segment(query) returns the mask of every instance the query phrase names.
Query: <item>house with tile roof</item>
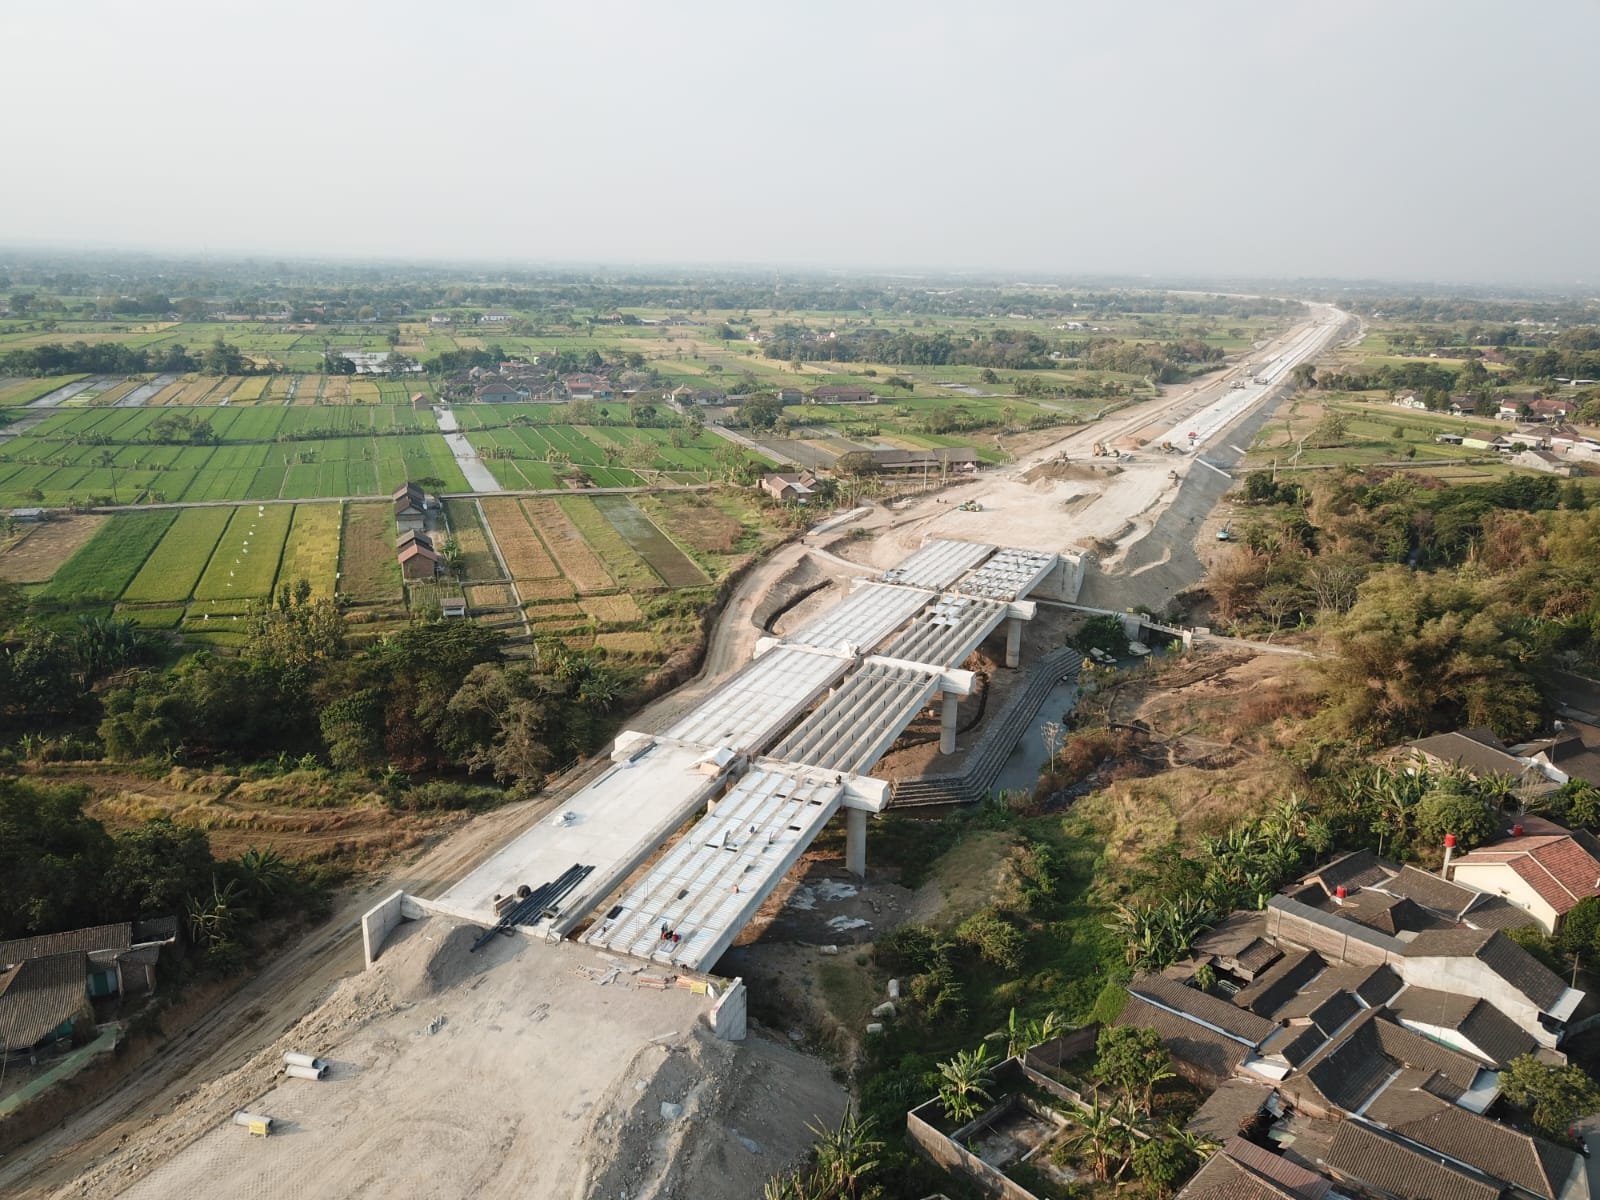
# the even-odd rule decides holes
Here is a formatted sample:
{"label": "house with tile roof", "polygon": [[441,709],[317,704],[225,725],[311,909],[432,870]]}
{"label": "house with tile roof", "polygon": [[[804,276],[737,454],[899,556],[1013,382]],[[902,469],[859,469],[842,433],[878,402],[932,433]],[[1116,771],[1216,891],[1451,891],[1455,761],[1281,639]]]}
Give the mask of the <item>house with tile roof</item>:
{"label": "house with tile roof", "polygon": [[176,941],[178,923],[172,917],[135,923],[123,922],[0,942],[0,970],[8,970],[31,960],[68,954],[84,956],[87,992],[93,998],[117,995],[141,995],[155,990],[155,967],[163,947]]}
{"label": "house with tile roof", "polygon": [[1539,763],[1515,754],[1488,729],[1474,728],[1437,734],[1406,743],[1393,752],[1395,758],[1433,770],[1459,770],[1475,780],[1497,775],[1512,778],[1521,794],[1531,797],[1541,796],[1554,790],[1559,785]]}
{"label": "house with tile roof", "polygon": [[396,553],[403,579],[410,581],[429,580],[445,574],[446,567],[443,559],[431,546],[421,541],[410,541]]}
{"label": "house with tile roof", "polygon": [[1328,1196],[1333,1185],[1331,1180],[1244,1139],[1233,1137],[1208,1159],[1178,1195],[1177,1200],[1321,1200]]}
{"label": "house with tile roof", "polygon": [[1395,1080],[1368,1103],[1361,1117],[1430,1156],[1461,1163],[1504,1185],[1512,1195],[1540,1200],[1572,1200],[1589,1195],[1584,1161],[1573,1151],[1466,1110],[1439,1097],[1424,1088],[1408,1087]]}
{"label": "house with tile roof", "polygon": [[1520,817],[1508,836],[1454,858],[1449,868],[1451,880],[1500,897],[1529,914],[1551,935],[1559,932],[1566,915],[1584,898],[1600,895],[1600,844],[1589,834],[1569,830],[1536,816]]}
{"label": "house with tile roof", "polygon": [[1347,1121],[1339,1124],[1322,1166],[1336,1182],[1348,1185],[1340,1191],[1354,1190],[1355,1194],[1392,1198],[1396,1200],[1504,1200],[1504,1187],[1464,1164],[1453,1163],[1441,1157],[1426,1156],[1402,1140],[1363,1122]]}

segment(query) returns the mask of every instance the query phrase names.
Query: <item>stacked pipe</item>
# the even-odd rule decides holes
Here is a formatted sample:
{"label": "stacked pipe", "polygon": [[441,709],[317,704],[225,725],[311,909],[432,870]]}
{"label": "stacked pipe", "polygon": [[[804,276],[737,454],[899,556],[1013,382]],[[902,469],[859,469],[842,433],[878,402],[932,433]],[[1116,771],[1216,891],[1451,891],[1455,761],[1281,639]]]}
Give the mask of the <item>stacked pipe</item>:
{"label": "stacked pipe", "polygon": [[509,934],[514,926],[535,923],[580,884],[594,869],[592,865],[574,864],[557,879],[532,890],[502,914],[498,922],[479,936],[468,951],[475,952],[496,935],[502,933]]}
{"label": "stacked pipe", "polygon": [[283,1057],[285,1064],[285,1074],[290,1077],[317,1080],[323,1079],[329,1068],[328,1061],[316,1057],[296,1052],[286,1052]]}

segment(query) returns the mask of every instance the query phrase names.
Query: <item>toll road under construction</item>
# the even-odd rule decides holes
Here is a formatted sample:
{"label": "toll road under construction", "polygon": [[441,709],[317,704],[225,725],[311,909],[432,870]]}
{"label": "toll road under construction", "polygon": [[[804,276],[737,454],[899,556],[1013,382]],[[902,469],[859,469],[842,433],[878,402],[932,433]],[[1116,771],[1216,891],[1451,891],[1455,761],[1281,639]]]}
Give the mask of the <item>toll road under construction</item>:
{"label": "toll road under construction", "polygon": [[846,817],[846,866],[864,875],[868,819],[892,804],[892,784],[869,774],[919,714],[931,708],[940,717],[940,751],[954,752],[958,699],[974,689],[974,675],[961,665],[1004,624],[1006,667],[1019,666],[1022,625],[1036,614],[1029,596],[1060,566],[1054,554],[944,539],[929,542],[879,578],[860,578],[847,598],[787,636],[761,639],[752,661],[659,735],[628,730],[617,738],[603,774],[426,906],[493,927],[530,929],[554,941],[574,935],[597,947],[691,970],[712,968],[828,822],[842,810]]}

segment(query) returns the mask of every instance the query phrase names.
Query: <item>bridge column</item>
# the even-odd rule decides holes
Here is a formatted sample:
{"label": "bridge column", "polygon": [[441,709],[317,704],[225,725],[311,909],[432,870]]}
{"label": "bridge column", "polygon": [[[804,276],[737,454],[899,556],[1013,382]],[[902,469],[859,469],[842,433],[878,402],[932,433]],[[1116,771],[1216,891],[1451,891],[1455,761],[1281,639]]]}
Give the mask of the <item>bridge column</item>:
{"label": "bridge column", "polygon": [[1022,630],[1022,619],[1016,615],[1007,618],[1005,666],[1009,668],[1017,668],[1020,663],[1020,653]]}
{"label": "bridge column", "polygon": [[956,749],[957,715],[958,697],[952,694],[945,694],[942,700],[940,742],[940,754],[953,754]]}
{"label": "bridge column", "polygon": [[856,808],[846,808],[847,835],[845,861],[847,870],[858,877],[865,878],[866,854],[867,812]]}

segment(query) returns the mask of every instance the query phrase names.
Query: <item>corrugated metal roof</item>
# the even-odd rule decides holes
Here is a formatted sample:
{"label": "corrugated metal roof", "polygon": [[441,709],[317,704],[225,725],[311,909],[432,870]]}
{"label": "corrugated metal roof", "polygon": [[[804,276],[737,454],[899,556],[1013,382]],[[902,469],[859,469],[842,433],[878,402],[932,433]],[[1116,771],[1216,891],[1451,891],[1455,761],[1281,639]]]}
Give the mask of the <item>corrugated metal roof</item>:
{"label": "corrugated metal roof", "polygon": [[86,975],[87,959],[82,950],[28,958],[0,975],[0,1048],[6,1051],[28,1050],[87,1007]]}
{"label": "corrugated metal roof", "polygon": [[0,943],[0,968],[14,966],[29,959],[71,952],[117,951],[124,950],[132,945],[132,922],[123,922],[13,940]]}

